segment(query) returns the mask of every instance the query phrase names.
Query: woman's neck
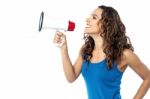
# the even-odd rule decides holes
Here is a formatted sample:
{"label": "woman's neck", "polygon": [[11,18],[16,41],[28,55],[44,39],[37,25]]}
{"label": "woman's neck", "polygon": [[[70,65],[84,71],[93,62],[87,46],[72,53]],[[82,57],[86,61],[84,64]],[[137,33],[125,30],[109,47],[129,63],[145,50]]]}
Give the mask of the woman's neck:
{"label": "woman's neck", "polygon": [[103,48],[103,38],[99,35],[101,34],[92,34],[94,35],[90,35],[94,40],[95,44],[95,48],[93,49],[98,50],[102,50]]}
{"label": "woman's neck", "polygon": [[94,49],[92,53],[93,57],[92,57],[91,61],[96,61],[96,62],[100,60],[102,60],[106,57],[104,52],[103,51],[104,48],[103,43],[103,38],[99,35],[101,34],[92,34],[94,35],[89,35],[94,39],[95,45]]}

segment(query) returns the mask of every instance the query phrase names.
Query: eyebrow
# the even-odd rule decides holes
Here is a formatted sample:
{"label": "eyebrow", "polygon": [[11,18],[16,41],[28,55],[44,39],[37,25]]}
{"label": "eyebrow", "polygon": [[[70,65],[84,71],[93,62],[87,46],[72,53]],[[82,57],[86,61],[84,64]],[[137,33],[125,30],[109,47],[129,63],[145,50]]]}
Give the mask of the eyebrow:
{"label": "eyebrow", "polygon": [[95,14],[92,14],[92,15],[97,17],[98,19],[99,17],[99,16]]}

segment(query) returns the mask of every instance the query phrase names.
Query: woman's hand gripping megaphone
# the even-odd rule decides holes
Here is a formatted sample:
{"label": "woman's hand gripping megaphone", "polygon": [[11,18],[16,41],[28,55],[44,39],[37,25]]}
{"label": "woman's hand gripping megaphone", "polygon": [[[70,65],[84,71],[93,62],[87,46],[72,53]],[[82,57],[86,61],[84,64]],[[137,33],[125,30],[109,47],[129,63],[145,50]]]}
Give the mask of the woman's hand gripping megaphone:
{"label": "woman's hand gripping megaphone", "polygon": [[54,38],[54,41],[53,41],[56,46],[60,48],[65,47],[67,46],[66,37],[67,36],[63,33],[59,31],[56,31]]}

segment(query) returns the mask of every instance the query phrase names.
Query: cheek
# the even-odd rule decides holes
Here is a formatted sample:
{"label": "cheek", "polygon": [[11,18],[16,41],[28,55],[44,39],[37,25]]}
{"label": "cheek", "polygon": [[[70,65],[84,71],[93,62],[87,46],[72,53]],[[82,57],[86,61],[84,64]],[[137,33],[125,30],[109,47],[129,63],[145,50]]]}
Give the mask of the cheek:
{"label": "cheek", "polygon": [[101,30],[101,26],[97,25],[94,27],[95,31],[99,32]]}
{"label": "cheek", "polygon": [[100,28],[97,26],[95,26],[89,30],[90,32],[95,34],[96,32],[96,34],[100,32]]}
{"label": "cheek", "polygon": [[100,28],[98,26],[95,30],[96,33],[99,33],[100,32]]}
{"label": "cheek", "polygon": [[97,27],[97,28],[100,32],[102,30],[101,25],[102,24],[98,24]]}

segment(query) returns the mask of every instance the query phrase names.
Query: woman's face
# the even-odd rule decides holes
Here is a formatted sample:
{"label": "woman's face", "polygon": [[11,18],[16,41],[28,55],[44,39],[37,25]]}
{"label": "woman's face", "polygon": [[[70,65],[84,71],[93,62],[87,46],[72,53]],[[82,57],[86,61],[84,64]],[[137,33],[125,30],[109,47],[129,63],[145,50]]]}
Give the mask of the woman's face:
{"label": "woman's face", "polygon": [[101,25],[100,21],[102,12],[102,9],[98,8],[94,10],[86,20],[86,26],[84,32],[84,33],[89,34],[99,34],[100,33]]}

